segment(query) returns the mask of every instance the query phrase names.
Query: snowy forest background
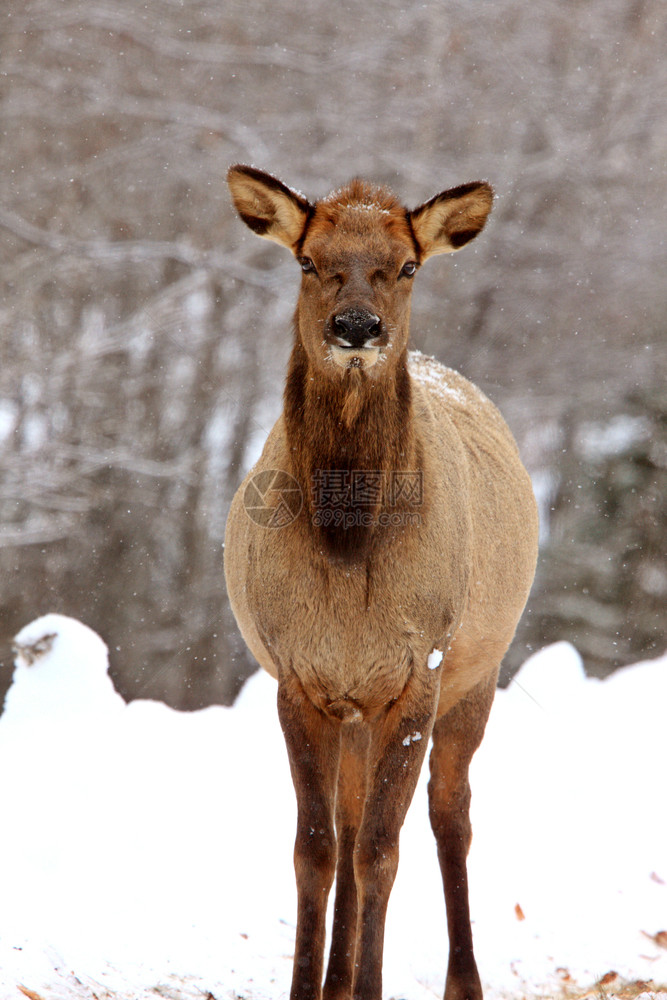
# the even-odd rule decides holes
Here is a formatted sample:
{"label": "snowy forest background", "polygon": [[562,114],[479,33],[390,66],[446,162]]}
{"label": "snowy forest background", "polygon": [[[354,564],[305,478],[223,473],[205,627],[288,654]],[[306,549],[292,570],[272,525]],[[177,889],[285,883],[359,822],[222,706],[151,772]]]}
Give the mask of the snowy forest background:
{"label": "snowy forest background", "polygon": [[375,0],[353,5],[280,0],[4,0],[0,24],[0,652],[5,687],[11,678],[10,637],[48,609],[79,617],[107,640],[115,685],[126,698],[160,698],[180,709],[230,701],[254,664],[244,649],[228,608],[222,571],[222,541],[228,503],[278,413],[300,271],[288,255],[247,233],[231,209],[224,177],[230,162],[252,162],[315,197],[359,173],[390,185],[409,206],[463,181],[488,178],[498,194],[492,221],[481,240],[454,260],[434,260],[420,275],[414,290],[413,344],[471,377],[501,407],[515,433],[540,499],[544,538],[536,585],[505,670],[510,674],[531,650],[561,638],[573,642],[594,675],[663,652],[666,643],[667,551],[667,258],[664,235],[667,225],[667,7],[662,0],[541,0],[537,3]]}

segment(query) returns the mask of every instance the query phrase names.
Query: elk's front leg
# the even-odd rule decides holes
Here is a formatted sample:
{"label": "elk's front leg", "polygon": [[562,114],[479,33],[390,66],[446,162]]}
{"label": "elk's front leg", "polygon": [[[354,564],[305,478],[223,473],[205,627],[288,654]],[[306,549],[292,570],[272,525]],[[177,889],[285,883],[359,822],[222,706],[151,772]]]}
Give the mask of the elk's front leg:
{"label": "elk's front leg", "polygon": [[495,691],[496,678],[495,674],[471,692],[444,716],[437,720],[433,730],[433,747],[430,761],[429,804],[431,824],[436,838],[445,894],[449,940],[449,959],[444,1000],[482,1000],[482,988],[474,956],[468,897],[467,858],[472,836],[469,814],[470,794],[468,775],[470,761],[482,738]]}
{"label": "elk's front leg", "polygon": [[288,670],[280,673],[278,692],[278,712],[286,743],[297,801],[298,813],[294,857],[298,902],[295,951],[291,992],[291,1000],[319,1000],[321,992],[327,899],[334,878],[336,851],[334,824],[334,809],[339,743],[339,724],[331,720],[318,710],[308,698],[295,674]]}
{"label": "elk's front leg", "polygon": [[354,851],[358,830],[361,823],[366,795],[366,783],[369,736],[368,726],[361,722],[352,722],[341,725],[341,744],[336,803],[336,829],[338,845],[336,875],[336,892],[330,954],[323,994],[324,1000],[347,1000],[351,994],[355,960],[357,917],[357,891],[354,868]]}
{"label": "elk's front leg", "polygon": [[354,861],[358,898],[358,919],[356,961],[353,994],[354,1000],[381,1000],[383,945],[386,910],[398,863],[399,834],[415,789],[433,724],[440,679],[432,673],[429,677],[413,675],[399,699],[371,723],[371,742],[368,761],[367,794],[362,823],[357,838]]}

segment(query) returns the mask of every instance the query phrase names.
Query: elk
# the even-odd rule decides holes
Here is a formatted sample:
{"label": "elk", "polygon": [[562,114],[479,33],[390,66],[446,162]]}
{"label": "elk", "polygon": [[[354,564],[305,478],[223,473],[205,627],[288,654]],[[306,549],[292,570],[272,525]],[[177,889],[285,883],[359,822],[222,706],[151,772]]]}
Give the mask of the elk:
{"label": "elk", "polygon": [[[482,231],[492,204],[492,187],[480,181],[442,192],[409,212],[388,189],[358,179],[315,203],[254,167],[235,165],[227,177],[238,215],[255,233],[291,250],[303,271],[281,415],[269,435],[260,458],[234,496],[225,533],[225,571],[230,602],[243,637],[258,663],[278,680],[277,700],[298,806],[294,860],[298,902],[291,1000],[381,1000],[385,914],[398,863],[399,834],[431,739],[429,809],[444,884],[449,942],[445,1000],[477,1000],[483,995],[472,943],[466,864],[471,839],[468,768],[483,735],[493,698],[500,662],[511,641],[534,577],[537,543],[537,515],[531,484],[506,423],[484,394],[461,375],[407,348],[413,276],[429,257],[458,250]],[[326,907],[335,877],[336,885],[329,960],[323,986]]]}

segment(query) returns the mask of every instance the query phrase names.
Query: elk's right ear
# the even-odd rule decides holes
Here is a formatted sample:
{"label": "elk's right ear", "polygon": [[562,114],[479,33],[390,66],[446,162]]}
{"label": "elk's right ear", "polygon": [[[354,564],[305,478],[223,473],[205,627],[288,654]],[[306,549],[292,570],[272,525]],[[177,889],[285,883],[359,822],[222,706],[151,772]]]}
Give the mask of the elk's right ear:
{"label": "elk's right ear", "polygon": [[227,179],[235,206],[242,220],[257,234],[288,248],[294,252],[301,239],[305,225],[311,213],[311,207],[307,200],[272,176],[249,166],[237,165],[229,169]]}

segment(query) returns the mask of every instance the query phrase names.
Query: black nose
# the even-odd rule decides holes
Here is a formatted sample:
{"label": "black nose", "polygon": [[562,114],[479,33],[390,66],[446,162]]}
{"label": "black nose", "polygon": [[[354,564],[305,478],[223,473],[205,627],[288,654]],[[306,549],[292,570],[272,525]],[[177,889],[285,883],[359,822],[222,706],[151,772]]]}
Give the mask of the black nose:
{"label": "black nose", "polygon": [[368,341],[378,336],[381,331],[381,322],[378,316],[366,310],[349,309],[333,317],[333,329],[338,338],[344,342],[340,346],[361,347]]}

